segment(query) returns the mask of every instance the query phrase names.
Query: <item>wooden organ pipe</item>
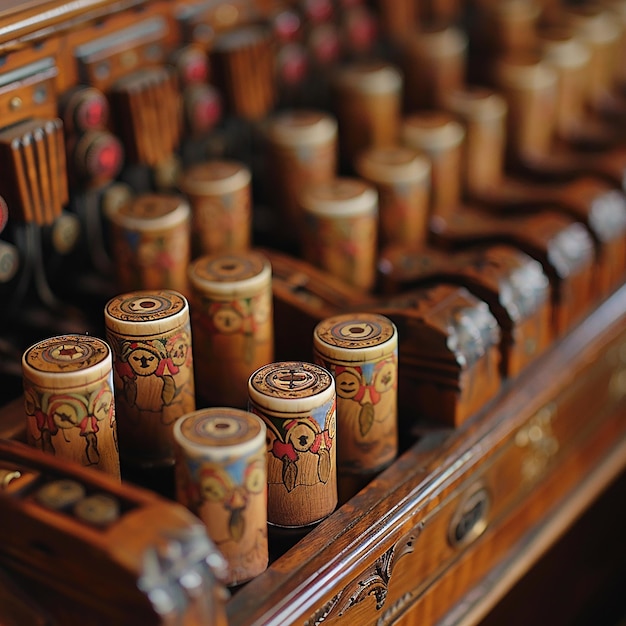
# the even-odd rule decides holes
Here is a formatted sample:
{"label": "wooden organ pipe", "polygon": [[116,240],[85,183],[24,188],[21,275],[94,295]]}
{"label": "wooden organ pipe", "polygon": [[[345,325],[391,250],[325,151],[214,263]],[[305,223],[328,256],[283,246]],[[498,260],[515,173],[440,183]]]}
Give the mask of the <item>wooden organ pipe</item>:
{"label": "wooden organ pipe", "polygon": [[467,50],[468,40],[466,35],[458,26],[435,23],[413,29],[410,35],[403,39],[399,55],[404,78],[404,111],[410,113],[422,108],[441,109],[448,94],[461,87],[466,81]]}

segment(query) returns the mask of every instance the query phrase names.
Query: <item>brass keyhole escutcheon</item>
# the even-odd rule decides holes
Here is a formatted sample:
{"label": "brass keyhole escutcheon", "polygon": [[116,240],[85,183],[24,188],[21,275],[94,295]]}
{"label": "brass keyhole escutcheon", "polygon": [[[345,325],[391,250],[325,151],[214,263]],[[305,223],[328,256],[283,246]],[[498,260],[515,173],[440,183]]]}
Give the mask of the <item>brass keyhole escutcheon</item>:
{"label": "brass keyhole escutcheon", "polygon": [[458,548],[467,545],[479,537],[486,530],[488,523],[487,519],[490,508],[491,499],[487,488],[481,483],[476,483],[463,496],[451,520],[448,535],[449,544]]}

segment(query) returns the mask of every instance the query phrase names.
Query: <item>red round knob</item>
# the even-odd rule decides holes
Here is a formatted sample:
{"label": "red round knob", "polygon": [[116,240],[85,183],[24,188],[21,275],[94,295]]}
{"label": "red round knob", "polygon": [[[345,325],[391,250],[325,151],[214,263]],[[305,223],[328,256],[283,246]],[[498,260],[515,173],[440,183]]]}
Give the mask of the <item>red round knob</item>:
{"label": "red round knob", "polygon": [[109,113],[109,104],[104,94],[96,88],[88,87],[80,87],[71,94],[66,102],[64,120],[68,128],[82,132],[91,130],[104,129],[108,121]]}
{"label": "red round knob", "polygon": [[375,18],[365,9],[360,7],[351,11],[347,17],[345,30],[348,47],[355,51],[361,52],[369,50],[374,43],[377,36],[377,26]]}
{"label": "red round knob", "polygon": [[301,29],[301,20],[299,16],[295,11],[285,10],[277,14],[274,19],[273,24],[274,31],[278,40],[281,42],[288,42],[293,41],[299,36]]}
{"label": "red round knob", "polygon": [[311,22],[317,23],[329,21],[333,15],[333,3],[329,0],[307,0],[305,6],[305,14]]}
{"label": "red round knob", "polygon": [[9,214],[8,207],[6,202],[0,195],[0,232],[2,232],[8,220]]}
{"label": "red round knob", "polygon": [[335,26],[331,24],[325,24],[315,28],[312,32],[309,42],[309,46],[313,57],[318,63],[326,65],[337,61],[341,53],[341,41],[337,30]]}
{"label": "red round knob", "polygon": [[124,154],[122,143],[112,133],[93,131],[83,136],[76,147],[76,158],[77,166],[85,178],[102,182],[114,179],[119,173],[123,164]]}
{"label": "red round knob", "polygon": [[208,131],[218,123],[222,115],[222,101],[218,91],[211,86],[202,84],[203,85],[193,85],[187,90],[184,97],[187,120],[189,126],[192,131],[200,133]]}
{"label": "red round knob", "polygon": [[188,48],[181,53],[178,58],[176,63],[180,79],[183,85],[187,85],[199,83],[204,83],[208,80],[209,74],[209,64],[208,59],[202,50],[195,48]]}
{"label": "red round knob", "polygon": [[285,83],[291,85],[299,84],[307,75],[309,63],[307,54],[303,47],[297,44],[291,44],[283,47],[279,54],[278,61],[278,70],[281,80]]}

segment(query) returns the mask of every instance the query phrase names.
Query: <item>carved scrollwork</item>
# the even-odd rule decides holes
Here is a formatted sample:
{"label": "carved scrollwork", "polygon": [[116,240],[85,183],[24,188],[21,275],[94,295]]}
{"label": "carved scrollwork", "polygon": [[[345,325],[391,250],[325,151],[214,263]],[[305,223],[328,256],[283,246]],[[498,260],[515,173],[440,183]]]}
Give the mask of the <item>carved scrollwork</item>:
{"label": "carved scrollwork", "polygon": [[309,619],[305,621],[304,626],[319,626],[328,616],[332,610],[339,600],[343,592],[341,592],[334,596],[314,613]]}
{"label": "carved scrollwork", "polygon": [[402,613],[405,608],[413,602],[414,594],[409,592],[406,592],[394,603],[385,610],[378,618],[376,622],[376,626],[385,626],[394,622],[398,615]]}
{"label": "carved scrollwork", "polygon": [[338,594],[330,600],[305,622],[305,626],[319,626],[323,621],[333,618],[344,616],[348,610],[369,597],[374,597],[376,601],[376,610],[381,610],[384,606],[387,598],[389,583],[395,566],[399,559],[413,551],[415,542],[424,524],[420,523],[406,534],[382,555],[356,579],[352,581]]}

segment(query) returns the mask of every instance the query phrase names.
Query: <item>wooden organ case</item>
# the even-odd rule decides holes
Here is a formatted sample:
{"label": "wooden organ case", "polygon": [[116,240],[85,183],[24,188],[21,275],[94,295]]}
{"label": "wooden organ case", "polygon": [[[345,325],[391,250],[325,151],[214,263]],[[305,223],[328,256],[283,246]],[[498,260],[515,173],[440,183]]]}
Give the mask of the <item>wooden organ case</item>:
{"label": "wooden organ case", "polygon": [[[0,622],[11,624],[336,624],[478,624],[611,485],[623,503],[626,460],[626,88],[626,3],[619,0],[569,3],[561,0],[6,0],[0,7],[0,269],[3,408],[0,417]],[[179,239],[161,247],[157,275],[143,274],[132,251],[115,252],[123,222],[108,218],[146,193],[145,211],[166,211],[185,195],[192,205],[235,188],[212,180],[193,186],[192,168],[211,161],[237,162],[249,176],[252,210],[239,214],[234,230],[250,229],[249,243],[271,261],[276,359],[310,361],[314,325],[332,315],[361,310],[386,316],[398,327],[399,452],[393,463],[374,475],[339,476],[339,505],[329,517],[307,530],[269,529],[269,569],[237,588],[226,590],[223,560],[194,516],[173,501],[172,468],[141,472],[122,467],[123,484],[26,447],[20,359],[29,344],[67,332],[104,337],[103,306],[140,276],[150,288],[190,288],[183,283],[164,284],[199,251],[181,257]],[[312,231],[313,211],[304,227],[289,207],[307,182],[322,185],[332,176],[355,179],[377,188],[380,220],[372,277],[368,285],[320,264],[323,248],[301,242]],[[406,217],[396,212],[383,229],[383,211],[399,210],[411,184],[415,225],[392,229]],[[356,265],[362,240],[332,243],[347,250],[337,266]],[[221,221],[200,244],[211,246],[231,226]],[[296,149],[312,154],[309,174],[297,170]],[[275,116],[304,115],[280,130],[268,130]],[[310,144],[298,133],[306,124],[322,133]],[[614,553],[626,555],[622,530]],[[318,147],[336,132],[337,147]]]}

